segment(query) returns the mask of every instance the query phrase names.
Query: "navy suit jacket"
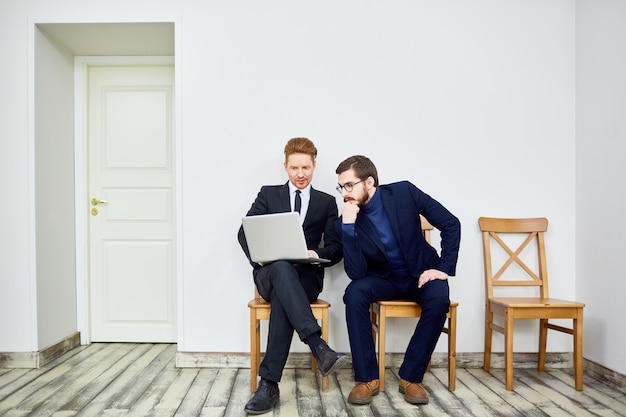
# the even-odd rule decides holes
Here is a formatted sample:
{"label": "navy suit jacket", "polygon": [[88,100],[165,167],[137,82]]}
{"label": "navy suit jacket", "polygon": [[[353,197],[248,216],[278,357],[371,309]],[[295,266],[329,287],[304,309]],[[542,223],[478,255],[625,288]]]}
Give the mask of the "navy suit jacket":
{"label": "navy suit jacket", "polygon": [[[332,262],[318,265],[303,265],[299,268],[310,269],[314,268],[320,271],[317,275],[321,286],[323,275],[323,268],[331,266],[339,262],[342,258],[342,251],[340,239],[335,227],[335,223],[338,217],[337,206],[335,198],[329,194],[316,190],[311,187],[309,204],[303,226],[307,248],[316,252],[320,258],[328,259]],[[248,216],[285,212],[290,212],[291,208],[288,183],[281,185],[263,186],[246,215]],[[249,250],[243,229],[240,225],[238,236],[238,240],[246,256],[250,260]],[[258,264],[250,261],[254,268],[259,268]]]}
{"label": "navy suit jacket", "polygon": [[[436,269],[444,272],[451,276],[455,275],[460,241],[460,221],[442,205],[408,181],[377,186],[376,192],[380,194],[388,218],[412,277],[417,278],[427,269]],[[345,271],[351,279],[358,279],[367,276],[387,277],[391,275],[391,268],[383,245],[373,225],[365,216],[358,215],[355,225],[355,236],[351,236],[342,230],[341,218],[337,219],[336,228],[342,239]],[[421,229],[420,214],[441,232],[441,255],[425,240]]]}

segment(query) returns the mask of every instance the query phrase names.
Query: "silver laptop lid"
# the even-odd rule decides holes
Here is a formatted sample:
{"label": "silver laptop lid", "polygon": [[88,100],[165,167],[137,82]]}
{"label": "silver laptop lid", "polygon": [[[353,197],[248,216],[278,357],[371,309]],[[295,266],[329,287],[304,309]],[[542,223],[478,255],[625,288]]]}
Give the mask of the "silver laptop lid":
{"label": "silver laptop lid", "polygon": [[279,260],[286,260],[296,263],[320,263],[331,262],[327,259],[315,258],[309,258],[303,230],[299,220],[299,214],[295,212],[279,213],[242,217],[242,223],[252,262],[267,263]]}

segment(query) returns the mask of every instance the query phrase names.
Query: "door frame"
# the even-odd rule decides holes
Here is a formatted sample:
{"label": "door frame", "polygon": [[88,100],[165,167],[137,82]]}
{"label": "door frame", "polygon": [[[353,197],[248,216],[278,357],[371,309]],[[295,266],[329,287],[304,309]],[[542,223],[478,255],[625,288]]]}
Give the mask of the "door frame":
{"label": "door frame", "polygon": [[77,329],[80,334],[81,345],[91,344],[89,278],[89,218],[88,211],[89,171],[88,156],[88,70],[90,65],[149,65],[170,64],[175,66],[172,118],[174,125],[174,135],[173,148],[174,156],[173,171],[175,178],[174,202],[176,237],[175,241],[176,249],[174,256],[176,261],[174,282],[176,289],[176,322],[177,341],[181,340],[182,318],[181,302],[182,272],[182,237],[180,232],[182,228],[182,211],[180,206],[182,191],[180,170],[181,160],[180,126],[178,120],[180,102],[179,97],[179,78],[174,56],[74,56],[74,139],[75,205],[76,273],[77,309]]}

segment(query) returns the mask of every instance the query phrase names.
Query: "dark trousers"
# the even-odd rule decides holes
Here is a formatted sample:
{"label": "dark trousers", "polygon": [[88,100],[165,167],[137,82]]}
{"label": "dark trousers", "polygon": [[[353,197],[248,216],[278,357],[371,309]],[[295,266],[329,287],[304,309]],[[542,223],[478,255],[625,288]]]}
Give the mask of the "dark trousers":
{"label": "dark trousers", "polygon": [[322,289],[319,283],[318,276],[321,271],[305,266],[295,266],[285,261],[278,261],[257,269],[254,273],[254,280],[260,295],[271,304],[268,339],[266,353],[260,365],[259,374],[262,378],[277,382],[281,379],[283,369],[287,360],[294,331],[295,330],[301,340],[315,333],[321,333],[321,329],[313,315],[309,304],[317,298]]}
{"label": "dark trousers", "polygon": [[404,360],[399,370],[400,377],[410,382],[421,382],[445,322],[449,304],[449,288],[447,280],[432,280],[418,290],[416,278],[387,279],[378,277],[366,277],[361,279],[354,280],[348,285],[344,297],[347,323],[355,381],[366,382],[379,378],[377,361],[371,327],[370,304],[377,301],[398,299],[415,301],[422,306],[422,313],[406,351]]}

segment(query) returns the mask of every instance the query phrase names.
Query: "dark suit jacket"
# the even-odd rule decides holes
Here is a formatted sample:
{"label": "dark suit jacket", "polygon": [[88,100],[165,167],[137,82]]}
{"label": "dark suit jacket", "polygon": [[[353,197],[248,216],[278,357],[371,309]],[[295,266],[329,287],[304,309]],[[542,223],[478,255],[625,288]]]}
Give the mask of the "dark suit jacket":
{"label": "dark suit jacket", "polygon": [[[309,269],[314,268],[319,271],[317,275],[321,288],[323,276],[323,268],[334,265],[342,259],[342,250],[339,236],[335,228],[335,223],[338,217],[336,201],[334,197],[326,193],[316,190],[311,187],[309,204],[303,226],[307,248],[311,250],[315,250],[319,257],[328,259],[332,262],[319,265],[304,265],[299,267]],[[285,212],[291,211],[288,182],[282,185],[263,186],[260,191],[246,216]],[[239,227],[238,239],[243,250],[250,261],[250,255],[243,228]],[[251,261],[254,268],[260,268],[257,264]]]}
{"label": "dark suit jacket", "polygon": [[[380,193],[386,213],[405,259],[411,276],[418,278],[424,270],[433,268],[445,272],[451,276],[455,275],[456,265],[460,242],[460,221],[438,202],[406,180],[390,184],[378,186],[376,192]],[[352,280],[368,276],[388,277],[392,272],[382,243],[372,223],[364,216],[358,216],[355,225],[356,237],[342,232],[341,217],[336,224],[336,228],[342,239],[345,271]],[[441,231],[442,248],[440,257],[434,248],[426,242],[421,231],[420,213],[434,226]]]}

